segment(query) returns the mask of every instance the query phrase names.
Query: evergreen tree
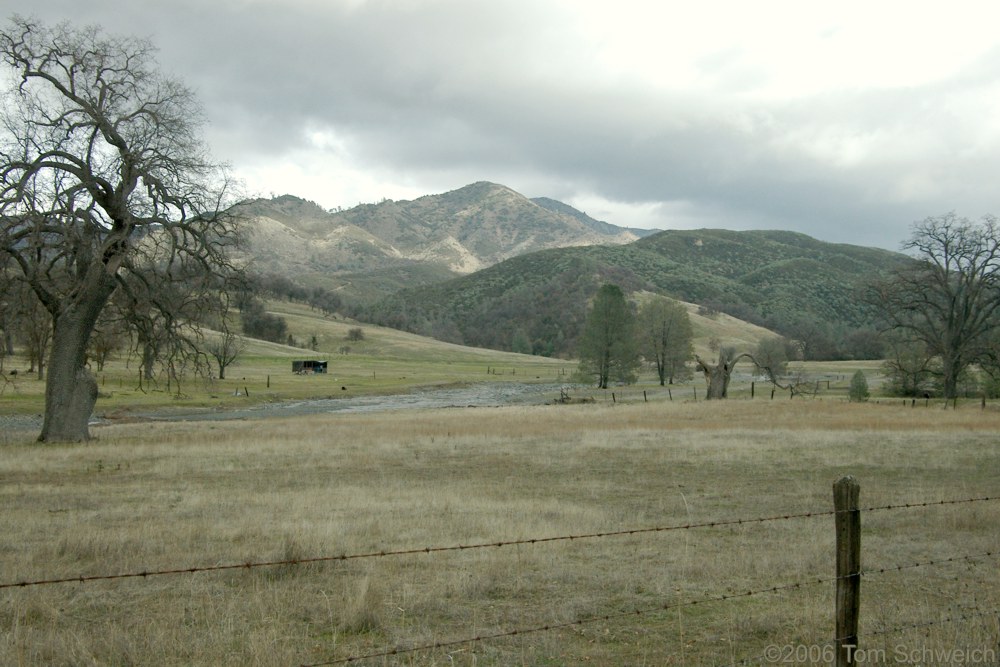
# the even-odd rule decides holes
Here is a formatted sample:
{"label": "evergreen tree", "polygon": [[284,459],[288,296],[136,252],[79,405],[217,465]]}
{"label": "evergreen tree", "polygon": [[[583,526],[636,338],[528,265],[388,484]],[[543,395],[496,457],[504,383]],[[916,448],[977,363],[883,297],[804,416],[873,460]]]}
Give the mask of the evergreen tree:
{"label": "evergreen tree", "polygon": [[583,373],[595,376],[599,388],[607,388],[609,380],[614,379],[625,382],[633,382],[639,363],[639,357],[636,330],[636,318],[620,287],[606,283],[597,292],[580,338],[579,346],[580,368]]}
{"label": "evergreen tree", "polygon": [[849,400],[852,402],[864,402],[868,400],[870,394],[868,384],[863,372],[859,368],[853,376],[850,384],[849,393]]}

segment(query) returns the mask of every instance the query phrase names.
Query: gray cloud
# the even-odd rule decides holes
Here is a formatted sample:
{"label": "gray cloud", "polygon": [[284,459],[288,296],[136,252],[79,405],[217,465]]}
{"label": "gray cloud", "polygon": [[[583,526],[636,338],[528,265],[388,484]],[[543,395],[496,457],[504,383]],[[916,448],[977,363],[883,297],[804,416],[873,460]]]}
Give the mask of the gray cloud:
{"label": "gray cloud", "polygon": [[[390,197],[396,191],[431,193],[481,180],[500,181],[530,196],[550,196],[573,202],[607,202],[609,211],[630,212],[629,219],[608,221],[650,227],[694,225],[792,229],[826,240],[897,248],[914,220],[952,210],[971,217],[1000,210],[1000,195],[990,181],[1000,165],[1000,52],[994,48],[953,76],[913,84],[808,90],[796,95],[756,95],[775,78],[764,66],[747,59],[744,46],[721,43],[691,58],[698,86],[654,86],[640,72],[614,71],[602,63],[602,42],[584,39],[574,23],[573,5],[534,1],[492,3],[464,0],[252,2],[185,0],[159,4],[106,0],[38,0],[29,12],[44,20],[102,24],[108,31],[149,36],[160,48],[162,66],[197,89],[211,121],[209,138],[216,156],[240,167],[308,162],[306,169],[320,169],[325,159],[335,160],[345,179],[364,174]],[[320,193],[295,191],[296,184],[276,183],[268,189],[341,204],[335,175]]]}

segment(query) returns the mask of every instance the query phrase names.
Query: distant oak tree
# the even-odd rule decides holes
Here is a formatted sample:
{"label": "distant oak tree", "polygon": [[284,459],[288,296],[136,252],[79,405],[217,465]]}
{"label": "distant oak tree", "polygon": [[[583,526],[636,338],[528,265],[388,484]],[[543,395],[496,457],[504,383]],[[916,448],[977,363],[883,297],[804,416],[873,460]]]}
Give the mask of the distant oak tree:
{"label": "distant oak tree", "polygon": [[214,360],[218,370],[218,378],[224,381],[226,369],[235,362],[246,347],[246,342],[243,337],[224,326],[217,337],[209,341],[206,347],[207,354]]}
{"label": "distant oak tree", "polygon": [[693,330],[687,308],[679,302],[661,297],[654,297],[646,302],[639,310],[638,319],[638,329],[643,354],[655,364],[660,385],[673,384],[675,377],[685,378],[689,373],[685,364],[693,357]]}
{"label": "distant oak tree", "polygon": [[984,216],[978,223],[950,214],[927,218],[913,226],[912,234],[904,248],[914,254],[914,260],[899,267],[870,290],[870,301],[880,308],[886,322],[886,328],[902,340],[921,344],[929,355],[938,361],[926,369],[939,377],[944,398],[956,398],[962,373],[985,354],[1000,328],[1000,229],[994,216]]}

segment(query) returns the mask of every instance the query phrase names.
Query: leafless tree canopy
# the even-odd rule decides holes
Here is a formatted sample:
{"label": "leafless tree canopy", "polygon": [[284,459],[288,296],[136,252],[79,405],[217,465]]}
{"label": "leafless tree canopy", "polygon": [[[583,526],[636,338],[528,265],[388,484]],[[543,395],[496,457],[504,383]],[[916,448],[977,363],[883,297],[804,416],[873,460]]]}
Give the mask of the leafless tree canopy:
{"label": "leafless tree canopy", "polygon": [[951,214],[926,219],[914,225],[912,237],[905,247],[914,252],[917,260],[899,269],[872,290],[870,299],[882,309],[889,329],[895,331],[901,339],[924,344],[929,355],[940,361],[938,373],[946,397],[955,398],[960,373],[986,352],[1000,327],[1000,229],[994,216],[986,216],[977,223]]}
{"label": "leafless tree canopy", "polygon": [[96,27],[77,29],[65,24],[50,28],[16,15],[0,37],[0,57],[7,66],[9,86],[0,114],[0,254],[8,256],[53,319],[53,348],[46,394],[46,419],[41,439],[86,439],[92,388],[86,374],[86,342],[104,306],[129,275],[142,276],[154,265],[161,276],[218,274],[230,267],[226,252],[236,238],[235,221],[227,216],[234,193],[223,168],[210,160],[200,135],[201,113],[189,88],[158,73],[152,47],[147,41],[105,35]]}

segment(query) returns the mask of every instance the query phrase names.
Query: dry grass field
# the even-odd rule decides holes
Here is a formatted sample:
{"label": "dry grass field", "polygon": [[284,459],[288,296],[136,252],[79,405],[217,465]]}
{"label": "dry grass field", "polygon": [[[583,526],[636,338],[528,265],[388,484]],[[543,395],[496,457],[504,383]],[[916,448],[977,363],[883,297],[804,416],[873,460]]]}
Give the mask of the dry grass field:
{"label": "dry grass field", "polygon": [[[1000,411],[971,402],[954,410],[832,400],[670,401],[328,415],[289,420],[120,424],[94,428],[95,441],[82,445],[36,446],[33,433],[7,434],[0,449],[0,665],[317,665],[396,649],[397,654],[354,661],[361,665],[691,665],[823,663],[833,636],[833,517],[819,516],[399,555],[374,554],[831,511],[833,481],[849,473],[860,480],[862,507],[1000,496]],[[921,657],[924,664],[998,664],[1000,500],[863,512],[862,644],[869,664]],[[6,585],[40,580],[368,554],[341,560],[26,586]],[[964,660],[928,661],[926,651],[968,651]],[[468,643],[460,640],[515,631],[519,634]],[[456,642],[440,649],[410,650],[439,642]]]}
{"label": "dry grass field", "polygon": [[[200,377],[188,368],[178,382],[160,371],[154,380],[140,380],[137,362],[123,353],[100,370],[93,368],[101,392],[95,410],[96,415],[123,418],[153,410],[230,410],[284,401],[317,398],[341,398],[406,392],[418,388],[488,381],[535,381],[558,382],[576,368],[573,362],[447,344],[400,331],[343,320],[323,319],[299,304],[278,304],[297,340],[317,339],[316,351],[250,339],[236,363],[227,369],[225,379]],[[0,415],[41,413],[44,400],[44,383],[26,372],[28,361],[21,356],[5,359],[5,370],[19,369],[18,376],[0,377]],[[324,375],[299,375],[292,373],[292,360],[317,359],[329,361],[329,372]],[[356,342],[346,340],[350,329],[361,328],[365,339]]]}
{"label": "dry grass field", "polygon": [[[125,419],[154,410],[209,411],[239,409],[284,401],[317,398],[343,398],[400,393],[423,388],[483,382],[566,382],[576,370],[578,362],[454,345],[400,331],[345,319],[326,317],[303,304],[269,301],[269,312],[283,317],[294,340],[311,345],[306,349],[250,339],[236,363],[227,369],[224,380],[197,375],[192,368],[184,369],[178,382],[161,371],[154,380],[140,380],[137,360],[122,352],[100,370],[93,367],[101,394],[95,410],[98,417]],[[18,376],[0,376],[0,415],[41,413],[45,384],[27,371],[29,363],[22,355],[3,359],[2,371],[18,370]],[[696,306],[688,304],[695,333],[695,348],[704,356],[712,356],[708,340],[715,339],[750,350],[770,332],[722,314],[709,318],[698,314]],[[330,362],[327,375],[297,375],[290,372],[293,359],[321,359]],[[655,388],[653,372],[647,371],[643,379],[646,385]],[[349,340],[353,329],[362,329],[363,340]],[[734,392],[748,391],[747,383],[734,382]],[[874,363],[868,362],[866,369],[874,372]],[[830,373],[830,368],[820,368],[819,373]],[[840,387],[846,391],[846,377]]]}

